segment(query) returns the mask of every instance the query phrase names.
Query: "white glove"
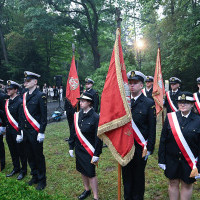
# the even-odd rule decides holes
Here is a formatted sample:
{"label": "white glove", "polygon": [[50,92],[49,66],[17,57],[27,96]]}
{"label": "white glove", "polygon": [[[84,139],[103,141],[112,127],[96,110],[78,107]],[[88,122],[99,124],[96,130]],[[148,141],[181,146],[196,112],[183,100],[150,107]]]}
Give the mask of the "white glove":
{"label": "white glove", "polygon": [[64,113],[65,117],[67,115],[65,110]]}
{"label": "white glove", "polygon": [[73,152],[73,150],[69,150],[70,157],[74,157]]}
{"label": "white glove", "polygon": [[0,127],[0,135],[1,135],[6,132],[6,127]]}
{"label": "white glove", "polygon": [[151,153],[150,151],[147,151],[147,154],[144,159],[146,161]]}
{"label": "white glove", "polygon": [[166,170],[166,164],[158,164],[161,169]]}
{"label": "white glove", "polygon": [[100,157],[94,156],[92,158],[92,162],[94,163],[98,162],[99,158]]}
{"label": "white glove", "polygon": [[39,143],[43,142],[45,138],[45,134],[43,133],[38,133],[37,140]]}
{"label": "white glove", "polygon": [[195,179],[200,179],[200,175],[199,173],[196,177],[195,175]]}
{"label": "white glove", "polygon": [[21,130],[21,135],[17,135],[16,141],[18,142],[16,143],[21,143],[23,140],[23,130]]}

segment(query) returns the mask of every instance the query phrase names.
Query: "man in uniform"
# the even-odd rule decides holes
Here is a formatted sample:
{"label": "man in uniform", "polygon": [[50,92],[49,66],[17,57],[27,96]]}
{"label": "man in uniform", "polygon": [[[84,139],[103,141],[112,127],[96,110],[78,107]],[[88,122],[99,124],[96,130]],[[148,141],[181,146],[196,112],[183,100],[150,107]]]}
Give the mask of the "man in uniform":
{"label": "man in uniform", "polygon": [[93,107],[96,113],[98,113],[99,99],[98,92],[92,88],[94,83],[94,81],[92,79],[88,78],[85,79],[85,83],[86,91],[91,94],[92,94],[94,102]]}
{"label": "man in uniform", "polygon": [[[132,118],[135,125],[133,128],[137,134],[140,134],[140,138],[143,138],[143,141],[138,140],[135,136],[135,153],[133,159],[124,167],[122,167],[122,173],[124,188],[124,200],[144,200],[145,182],[145,168],[147,161],[148,156],[153,153],[155,143],[156,131],[156,114],[154,101],[149,98],[145,97],[142,91],[143,85],[144,87],[144,82],[146,78],[144,74],[138,71],[131,71],[126,75],[128,76],[129,86],[132,98],[131,101],[131,108]],[[135,130],[138,128],[139,132]]]}
{"label": "man in uniform", "polygon": [[[20,172],[19,177],[18,175],[17,180],[22,180],[25,176],[27,173],[27,155],[25,147],[25,144],[23,140],[23,134],[20,129],[19,120],[21,114],[21,110],[22,100],[18,94],[18,90],[20,86],[19,84],[13,81],[9,80],[8,82],[7,80],[7,93],[10,98],[6,100],[5,105],[5,109],[6,129],[6,140],[8,145],[12,160],[13,166],[14,167],[11,173],[7,174],[6,177],[10,177],[19,172]],[[21,169],[20,166],[20,160],[21,162]]]}
{"label": "man in uniform", "polygon": [[178,107],[177,102],[178,97],[181,91],[179,90],[181,82],[181,80],[176,77],[171,77],[169,80],[170,85],[171,89],[170,91],[166,93],[166,96],[164,106],[165,106],[167,110],[167,114],[168,113],[172,112],[177,111]]}
{"label": "man in uniform", "polygon": [[146,79],[145,83],[146,81],[146,88],[144,88],[145,92],[144,91],[145,96],[152,99],[153,100],[152,94],[153,88],[153,84],[154,78],[151,76],[147,76]]}
{"label": "man in uniform", "polygon": [[43,190],[46,186],[46,171],[45,158],[43,154],[43,143],[45,136],[44,132],[47,124],[47,103],[46,94],[40,92],[37,86],[39,75],[33,72],[25,71],[25,81],[24,85],[28,90],[28,92],[25,92],[23,96],[23,109],[21,119],[21,125],[23,130],[24,138],[27,146],[28,156],[28,162],[30,166],[31,170],[32,179],[30,180],[28,184],[31,185],[38,183],[36,190]]}

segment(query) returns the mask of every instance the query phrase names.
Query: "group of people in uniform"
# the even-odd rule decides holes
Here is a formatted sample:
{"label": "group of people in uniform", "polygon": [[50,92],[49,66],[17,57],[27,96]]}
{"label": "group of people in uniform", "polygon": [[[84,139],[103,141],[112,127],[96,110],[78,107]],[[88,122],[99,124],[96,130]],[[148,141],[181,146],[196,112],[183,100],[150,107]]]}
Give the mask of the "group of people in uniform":
{"label": "group of people in uniform", "polygon": [[8,79],[6,88],[7,94],[0,92],[0,116],[1,120],[0,133],[0,150],[1,168],[1,172],[5,167],[5,153],[3,141],[3,135],[6,134],[6,140],[8,145],[12,160],[13,166],[13,170],[5,177],[11,177],[16,174],[19,174],[16,180],[22,180],[26,176],[27,172],[27,160],[31,169],[32,179],[27,183],[30,185],[37,184],[36,190],[43,190],[46,186],[46,173],[45,158],[43,154],[43,143],[45,136],[45,130],[47,123],[47,102],[45,93],[40,92],[37,86],[39,75],[32,72],[26,71],[24,72],[25,78],[24,85],[25,89],[22,95],[19,94],[20,85],[16,82]]}
{"label": "group of people in uniform", "polygon": [[[176,77],[172,77],[169,79],[171,90],[167,92],[164,101],[167,112],[161,135],[159,147],[158,162],[159,167],[164,170],[164,174],[169,180],[169,187],[168,189],[170,200],[178,200],[179,196],[183,200],[191,199],[193,187],[193,183],[200,177],[199,173],[200,167],[199,159],[200,145],[200,76],[197,80],[199,91],[193,94],[186,91],[180,91],[181,80]],[[31,72],[25,72],[25,81],[24,85],[27,90],[22,97],[16,94],[20,85],[13,81],[7,81],[7,91],[8,99],[0,93],[0,110],[1,126],[0,131],[1,145],[1,169],[5,168],[5,158],[2,157],[2,134],[6,132],[6,138],[11,155],[14,169],[7,177],[19,173],[18,180],[23,179],[27,172],[27,158],[31,171],[32,178],[29,182],[29,185],[38,184],[36,188],[40,190],[46,188],[46,175],[45,158],[43,154],[43,143],[45,136],[45,128],[47,124],[47,113],[46,96],[36,88],[39,75]],[[124,200],[140,200],[144,199],[145,185],[145,169],[147,162],[149,156],[153,153],[156,139],[156,113],[155,104],[152,95],[154,81],[152,76],[146,76],[141,72],[133,70],[127,73],[131,98],[131,108],[133,129],[139,137],[134,137],[135,149],[135,153],[132,159],[126,166],[122,167],[122,174],[124,189]],[[76,111],[66,99],[65,106],[70,130],[69,147],[69,155],[74,158],[74,148],[76,159],[76,170],[81,173],[84,186],[84,191],[77,199],[86,199],[91,193],[90,186],[95,200],[98,200],[98,183],[95,169],[98,164],[99,158],[102,151],[102,142],[97,136],[99,117],[98,110],[99,99],[98,94],[92,87],[94,83],[92,79],[86,78],[86,90],[80,95],[79,102],[80,111]]]}

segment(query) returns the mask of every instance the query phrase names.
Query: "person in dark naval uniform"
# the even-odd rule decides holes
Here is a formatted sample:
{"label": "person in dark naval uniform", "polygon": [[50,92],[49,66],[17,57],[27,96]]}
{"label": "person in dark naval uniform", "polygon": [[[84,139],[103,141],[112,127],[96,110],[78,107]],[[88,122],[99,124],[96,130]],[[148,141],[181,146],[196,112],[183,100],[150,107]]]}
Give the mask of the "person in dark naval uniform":
{"label": "person in dark naval uniform", "polygon": [[0,167],[1,167],[0,171],[4,170],[5,166],[5,149],[3,139],[3,135],[6,131],[5,118],[5,114],[2,109],[1,111],[0,109]]}
{"label": "person in dark naval uniform", "polygon": [[[176,77],[171,77],[169,80],[170,85],[171,89],[170,91],[166,93],[166,95],[164,106],[165,106],[167,110],[167,114],[168,113],[172,112],[177,111],[178,108],[177,101],[176,101],[181,91],[180,90],[181,80]],[[169,95],[169,99],[167,96],[167,95]]]}
{"label": "person in dark naval uniform", "polygon": [[39,75],[35,73],[31,72],[25,71],[25,81],[24,85],[28,90],[28,92],[25,92],[23,96],[23,109],[21,117],[21,124],[24,135],[24,139],[26,143],[27,147],[28,155],[28,162],[31,169],[31,173],[32,177],[28,184],[31,185],[38,183],[36,190],[43,190],[46,186],[46,169],[45,158],[43,152],[43,142],[45,138],[45,134],[44,134],[47,123],[47,101],[46,94],[40,92],[37,86]]}
{"label": "person in dark naval uniform", "polygon": [[98,113],[99,100],[99,96],[97,91],[92,88],[94,84],[94,81],[92,79],[88,78],[87,79],[86,77],[85,82],[86,91],[92,95],[93,97],[93,107],[96,113]]}
{"label": "person in dark naval uniform", "polygon": [[145,80],[146,84],[146,87],[144,88],[145,92],[145,96],[152,99],[153,100],[152,94],[153,90],[153,86],[154,78],[151,76],[146,76],[146,82]]}
{"label": "person in dark naval uniform", "polygon": [[[24,143],[22,134],[20,128],[19,120],[21,112],[21,110],[22,100],[18,94],[18,90],[20,86],[19,84],[13,81],[9,80],[8,82],[7,80],[7,85],[6,90],[7,88],[7,93],[10,98],[6,100],[4,108],[5,108],[6,129],[6,140],[8,145],[12,160],[13,166],[14,167],[11,173],[7,174],[6,177],[10,177],[17,173],[21,172],[20,173],[17,178],[17,180],[22,180],[25,176],[27,173],[27,155],[25,147],[25,143]],[[20,166],[20,160],[21,162],[21,169]]]}
{"label": "person in dark naval uniform", "polygon": [[[134,144],[135,142],[135,153],[133,159],[124,167],[122,167],[122,175],[124,187],[124,200],[144,200],[145,182],[145,168],[147,161],[148,156],[153,153],[154,148],[155,144],[156,132],[156,114],[154,101],[152,99],[145,97],[142,91],[146,77],[144,74],[138,71],[131,71],[127,73],[129,84],[129,86],[132,98],[131,101],[131,108],[132,118],[140,133],[144,140],[145,145],[144,149],[140,144],[140,141],[135,139]],[[142,154],[146,151],[146,154]]]}
{"label": "person in dark naval uniform", "polygon": [[84,92],[79,99],[80,99],[80,106],[81,110],[74,115],[74,130],[72,135],[70,135],[69,144],[70,149],[69,152],[71,157],[73,157],[73,150],[75,146],[76,162],[76,169],[82,174],[83,184],[84,182],[85,191],[77,199],[84,199],[88,197],[91,193],[89,188],[89,184],[91,187],[93,192],[94,198],[96,200],[98,199],[98,184],[96,175],[95,170],[95,165],[97,165],[100,155],[102,151],[102,142],[97,136],[97,132],[99,119],[99,115],[95,112],[93,106],[92,108],[93,102],[93,97],[89,92]]}
{"label": "person in dark naval uniform", "polygon": [[[193,183],[194,183],[196,179],[200,178],[198,172],[200,172],[200,116],[196,114],[191,110],[194,105],[194,101],[193,94],[189,92],[181,92],[178,97],[178,105],[179,111],[168,114],[165,121],[162,131],[161,135],[159,149],[158,158],[159,165],[164,171],[165,176],[169,179],[169,186],[168,191],[170,200],[178,200],[180,195],[180,199],[191,199],[193,187]],[[193,156],[195,165],[194,163],[192,169],[188,161],[188,160],[192,159]],[[186,149],[186,152],[190,150],[191,153],[188,154],[190,159],[186,159],[187,155],[183,149]],[[185,142],[180,142],[179,139],[180,137],[181,141],[185,140]],[[192,176],[193,169],[195,173]],[[180,184],[182,186],[179,188]]]}

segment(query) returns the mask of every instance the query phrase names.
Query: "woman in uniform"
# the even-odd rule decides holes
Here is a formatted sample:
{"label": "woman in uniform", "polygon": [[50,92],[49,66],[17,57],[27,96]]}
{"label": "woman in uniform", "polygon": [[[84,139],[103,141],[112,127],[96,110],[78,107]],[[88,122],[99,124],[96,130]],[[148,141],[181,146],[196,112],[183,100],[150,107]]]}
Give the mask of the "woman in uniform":
{"label": "woman in uniform", "polygon": [[[191,199],[193,188],[193,184],[198,177],[199,179],[200,164],[199,160],[200,148],[200,116],[194,113],[192,110],[195,101],[192,93],[188,92],[181,92],[178,97],[178,105],[179,111],[170,113],[167,115],[163,129],[161,135],[159,150],[159,165],[164,171],[165,175],[169,180],[169,187],[168,189],[170,200],[178,200],[180,195],[180,200],[187,200]],[[179,184],[181,187],[179,192]]]}
{"label": "woman in uniform", "polygon": [[73,157],[73,150],[75,146],[76,164],[76,169],[81,173],[85,190],[78,198],[83,199],[87,198],[91,193],[89,186],[91,186],[93,192],[94,198],[96,200],[98,199],[98,184],[96,175],[95,171],[95,167],[98,163],[99,157],[102,151],[102,142],[97,136],[97,132],[99,119],[99,115],[95,112],[92,106],[93,104],[93,97],[89,92],[84,92],[79,99],[80,101],[80,106],[81,110],[74,115],[74,129],[71,134],[69,140],[69,145],[70,149],[69,152],[71,157]]}

